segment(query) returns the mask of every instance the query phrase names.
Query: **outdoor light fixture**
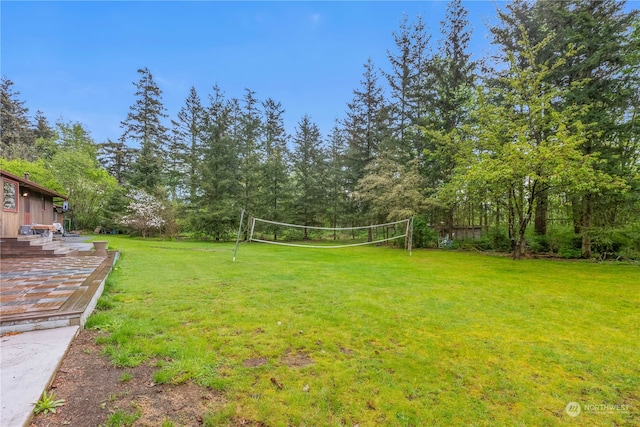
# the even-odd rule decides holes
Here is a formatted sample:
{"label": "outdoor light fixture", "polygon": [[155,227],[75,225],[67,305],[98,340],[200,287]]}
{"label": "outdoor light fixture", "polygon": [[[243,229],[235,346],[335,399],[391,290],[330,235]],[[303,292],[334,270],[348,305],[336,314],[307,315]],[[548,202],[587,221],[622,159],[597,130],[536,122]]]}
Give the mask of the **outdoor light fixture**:
{"label": "outdoor light fixture", "polygon": [[22,195],[24,196],[22,197],[27,197],[28,195],[27,191],[26,193],[25,191]]}

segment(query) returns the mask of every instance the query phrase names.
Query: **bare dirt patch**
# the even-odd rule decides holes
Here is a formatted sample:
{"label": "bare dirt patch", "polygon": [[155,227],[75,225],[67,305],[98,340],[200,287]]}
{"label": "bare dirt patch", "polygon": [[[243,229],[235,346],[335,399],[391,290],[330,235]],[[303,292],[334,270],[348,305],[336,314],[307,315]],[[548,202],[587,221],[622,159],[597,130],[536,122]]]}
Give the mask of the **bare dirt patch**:
{"label": "bare dirt patch", "polygon": [[268,359],[264,357],[260,357],[258,358],[253,358],[247,359],[243,361],[243,366],[246,367],[257,367],[262,366],[268,363]]}
{"label": "bare dirt patch", "polygon": [[[58,371],[51,388],[55,393],[57,399],[65,399],[64,405],[58,408],[55,414],[37,415],[32,419],[31,427],[82,426],[99,426],[105,424],[110,416],[117,411],[129,414],[140,414],[133,426],[159,426],[168,421],[176,426],[198,426],[203,424],[203,417],[209,412],[217,412],[225,403],[225,395],[190,383],[175,385],[162,385],[154,384],[152,379],[155,368],[147,363],[134,368],[118,368],[112,365],[106,357],[102,356],[100,347],[94,343],[99,332],[90,330],[82,330],[74,340]],[[263,425],[238,417],[232,425]]]}
{"label": "bare dirt patch", "polygon": [[282,359],[282,363],[287,366],[293,368],[300,368],[305,367],[314,363],[313,359],[307,355],[301,352],[295,353],[287,353]]}

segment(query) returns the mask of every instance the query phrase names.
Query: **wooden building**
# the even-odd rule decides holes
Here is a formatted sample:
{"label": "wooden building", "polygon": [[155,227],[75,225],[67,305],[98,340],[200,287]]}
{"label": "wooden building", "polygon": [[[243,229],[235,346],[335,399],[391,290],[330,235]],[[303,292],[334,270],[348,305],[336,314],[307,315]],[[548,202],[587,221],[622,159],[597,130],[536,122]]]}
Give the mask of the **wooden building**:
{"label": "wooden building", "polygon": [[29,174],[25,172],[24,177],[17,176],[0,169],[3,205],[0,220],[0,236],[5,237],[18,236],[25,225],[42,225],[51,226],[55,223],[63,223],[63,216],[61,206],[67,201],[68,197],[39,185],[29,180]]}

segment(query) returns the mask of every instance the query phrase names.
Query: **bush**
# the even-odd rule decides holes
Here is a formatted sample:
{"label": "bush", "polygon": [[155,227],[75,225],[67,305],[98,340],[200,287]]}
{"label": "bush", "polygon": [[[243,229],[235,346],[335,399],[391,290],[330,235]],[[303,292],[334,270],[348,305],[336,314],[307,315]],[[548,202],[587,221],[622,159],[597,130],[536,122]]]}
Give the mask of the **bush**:
{"label": "bush", "polygon": [[598,228],[591,230],[592,251],[598,254],[598,258],[602,260],[609,259],[638,259],[638,255],[640,247],[640,232],[636,231],[631,228],[623,229]]}
{"label": "bush", "polygon": [[494,250],[494,246],[493,241],[488,235],[483,235],[481,238],[475,241],[475,247],[480,250],[485,251],[487,251]]}
{"label": "bush", "polygon": [[508,235],[508,231],[502,228],[494,228],[490,230],[488,236],[493,250],[503,252],[510,252],[512,249],[512,244],[510,239]]}
{"label": "bush", "polygon": [[529,250],[534,253],[546,253],[550,252],[551,247],[550,246],[549,240],[547,235],[542,235],[534,234],[528,241]]}
{"label": "bush", "polygon": [[424,217],[419,215],[414,217],[413,228],[413,240],[412,238],[413,247],[418,248],[436,248],[438,241],[438,232],[430,227],[428,223]]}
{"label": "bush", "polygon": [[582,253],[581,249],[577,249],[565,247],[562,247],[558,252],[558,256],[569,259],[576,259],[581,257]]}
{"label": "bush", "polygon": [[[581,251],[582,239],[580,235],[574,233],[573,229],[569,227],[565,227],[561,228],[556,228],[549,230],[546,239],[550,252],[557,254],[562,257],[569,258],[579,258],[581,255]],[[574,256],[576,251],[578,251],[580,255]]]}

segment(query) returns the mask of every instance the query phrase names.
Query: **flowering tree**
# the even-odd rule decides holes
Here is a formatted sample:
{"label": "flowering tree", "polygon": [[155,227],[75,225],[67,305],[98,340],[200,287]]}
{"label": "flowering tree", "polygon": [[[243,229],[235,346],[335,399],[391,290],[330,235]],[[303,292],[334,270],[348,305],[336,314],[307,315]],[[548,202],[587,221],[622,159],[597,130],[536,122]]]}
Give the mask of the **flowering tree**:
{"label": "flowering tree", "polygon": [[127,210],[128,213],[121,218],[120,223],[145,237],[149,236],[154,231],[159,231],[161,227],[166,223],[162,216],[164,208],[161,202],[155,197],[142,190],[137,189],[130,192],[128,196],[130,200]]}

